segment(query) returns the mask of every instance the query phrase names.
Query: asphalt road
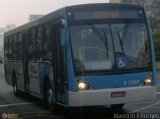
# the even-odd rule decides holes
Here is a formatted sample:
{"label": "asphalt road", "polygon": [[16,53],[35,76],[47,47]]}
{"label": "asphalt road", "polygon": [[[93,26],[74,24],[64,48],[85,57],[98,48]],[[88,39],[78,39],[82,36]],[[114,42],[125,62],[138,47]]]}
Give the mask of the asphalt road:
{"label": "asphalt road", "polygon": [[[135,114],[142,118],[146,118],[151,119],[151,116],[147,116],[150,115],[147,113],[154,113],[151,115],[155,116],[155,119],[160,119],[160,97],[157,92],[157,100],[150,102],[144,102],[138,103],[126,104],[123,109],[119,110],[116,110],[109,107],[101,107],[83,108],[61,109],[61,113],[53,114],[49,112],[44,103],[40,100],[26,94],[20,97],[15,97],[13,93],[13,88],[5,83],[4,78],[4,72],[3,65],[0,65],[0,119],[1,119],[3,115],[5,117],[6,115],[13,119],[13,118],[24,119],[69,119],[74,118],[74,119],[78,118],[82,119],[86,119],[90,118],[95,119],[105,119],[118,118],[121,116],[126,116],[125,119],[134,117],[136,115]],[[126,115],[129,113],[133,113],[135,115]],[[160,79],[160,73],[158,73],[158,79]]]}

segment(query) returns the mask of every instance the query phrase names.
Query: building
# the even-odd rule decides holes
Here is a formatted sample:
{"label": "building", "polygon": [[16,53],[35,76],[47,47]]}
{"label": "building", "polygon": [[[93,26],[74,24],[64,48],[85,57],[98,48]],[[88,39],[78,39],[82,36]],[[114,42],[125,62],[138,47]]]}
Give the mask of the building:
{"label": "building", "polygon": [[127,3],[134,4],[138,4],[143,5],[148,4],[148,2],[152,1],[150,0],[109,0],[110,3],[122,3],[129,4]]}
{"label": "building", "polygon": [[17,26],[14,24],[7,24],[6,27],[2,28],[4,27],[0,27],[0,54],[4,54],[3,53],[4,39],[4,36],[3,36],[5,32],[11,30],[15,28]]}

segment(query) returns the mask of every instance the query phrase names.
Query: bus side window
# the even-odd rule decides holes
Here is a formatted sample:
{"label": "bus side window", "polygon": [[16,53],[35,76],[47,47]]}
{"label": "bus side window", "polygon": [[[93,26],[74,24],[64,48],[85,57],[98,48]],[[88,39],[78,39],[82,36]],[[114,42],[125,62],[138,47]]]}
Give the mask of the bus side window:
{"label": "bus side window", "polygon": [[9,37],[8,46],[8,59],[11,60],[12,60],[12,36]]}
{"label": "bus side window", "polygon": [[45,25],[45,35],[43,47],[44,49],[44,59],[45,61],[49,61],[52,62],[52,52],[50,51],[52,51],[51,47],[52,47],[51,43],[52,44],[50,36],[50,26],[49,25]]}
{"label": "bus side window", "polygon": [[7,60],[8,58],[8,44],[9,38],[7,38],[9,37],[5,38],[4,43],[4,50],[5,48],[4,55]]}
{"label": "bus side window", "polygon": [[42,61],[43,55],[42,47],[44,35],[43,36],[43,31],[44,31],[43,27],[39,27],[38,30],[37,42],[36,45],[37,45],[36,48],[36,57],[39,62],[39,60]]}
{"label": "bus side window", "polygon": [[17,60],[17,35],[14,35],[13,40],[13,52],[12,57],[13,55],[13,60]]}
{"label": "bus side window", "polygon": [[18,60],[22,60],[23,56],[22,57],[23,53],[23,47],[22,38],[22,34],[19,34],[18,37],[18,44],[17,45],[18,49],[17,58]]}
{"label": "bus side window", "polygon": [[30,60],[34,61],[35,59],[35,48],[36,42],[35,44],[36,38],[36,34],[35,29],[32,29],[31,32],[31,39],[30,37],[29,41],[28,45],[29,43],[29,49],[28,47],[29,53],[29,60],[32,61]]}

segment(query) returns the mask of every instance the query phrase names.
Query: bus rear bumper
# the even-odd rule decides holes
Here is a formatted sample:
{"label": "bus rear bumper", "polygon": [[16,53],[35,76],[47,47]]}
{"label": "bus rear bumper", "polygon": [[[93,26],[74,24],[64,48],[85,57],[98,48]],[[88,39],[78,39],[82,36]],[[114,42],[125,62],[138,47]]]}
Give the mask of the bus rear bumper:
{"label": "bus rear bumper", "polygon": [[[140,86],[142,87],[122,88],[107,89],[95,90],[88,90],[76,92],[72,92],[70,91],[68,92],[69,106],[77,107],[78,106],[101,106],[114,104],[131,103],[135,102],[148,101],[155,100],[156,98],[156,93],[155,95],[156,89],[156,87],[154,86]],[[113,97],[112,94],[118,92],[126,92],[124,93],[126,94],[121,97]]]}

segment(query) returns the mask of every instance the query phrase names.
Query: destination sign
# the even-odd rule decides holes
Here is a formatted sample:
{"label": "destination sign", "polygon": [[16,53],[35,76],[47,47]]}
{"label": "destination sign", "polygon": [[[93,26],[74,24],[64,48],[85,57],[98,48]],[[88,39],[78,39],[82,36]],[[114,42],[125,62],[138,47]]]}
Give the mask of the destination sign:
{"label": "destination sign", "polygon": [[121,18],[125,19],[123,18],[134,19],[144,19],[144,12],[141,10],[110,10],[106,11],[108,10],[104,11],[102,10],[99,10],[95,11],[75,11],[72,13],[73,12],[68,12],[68,16],[70,20],[82,20],[97,19],[123,19]]}

